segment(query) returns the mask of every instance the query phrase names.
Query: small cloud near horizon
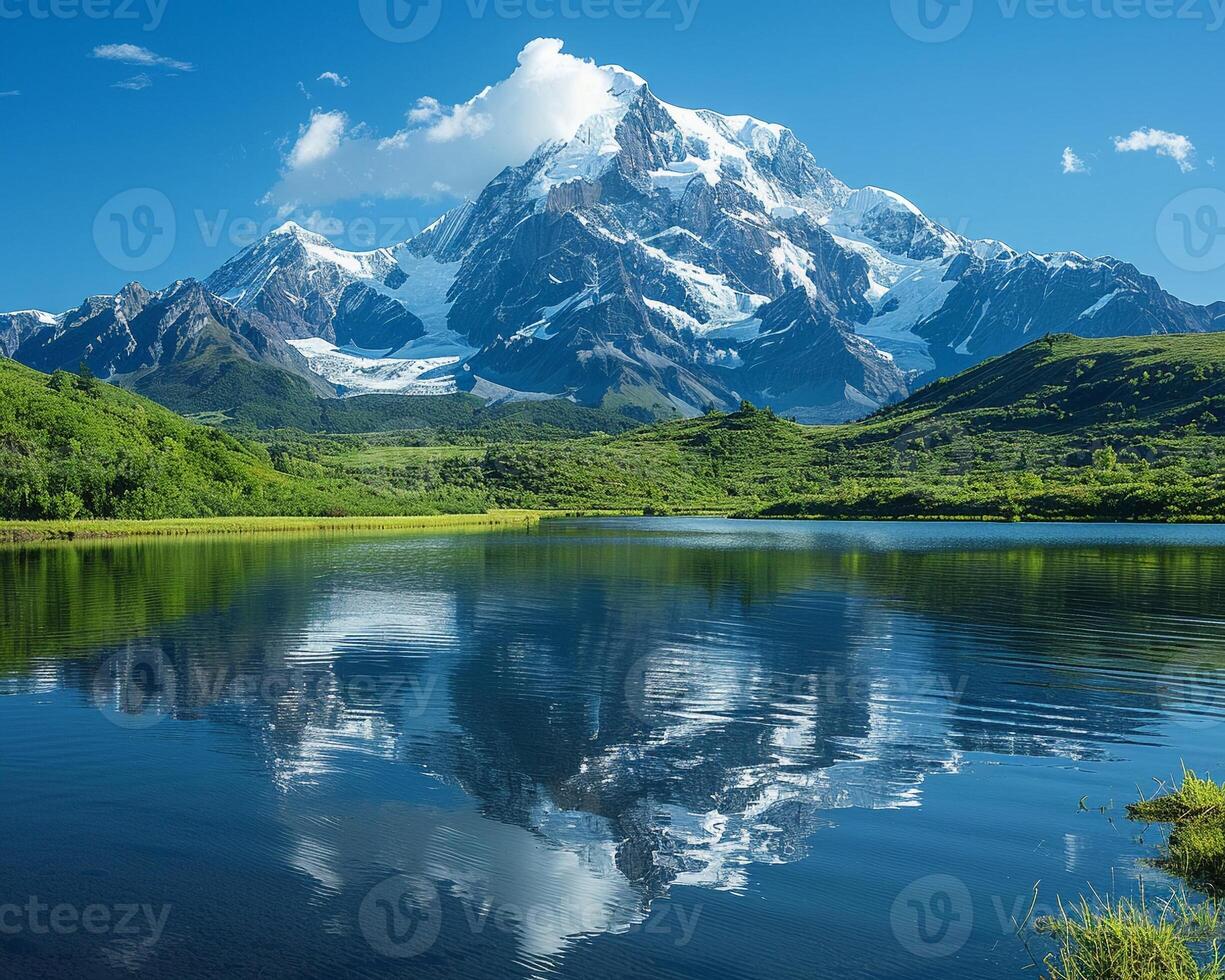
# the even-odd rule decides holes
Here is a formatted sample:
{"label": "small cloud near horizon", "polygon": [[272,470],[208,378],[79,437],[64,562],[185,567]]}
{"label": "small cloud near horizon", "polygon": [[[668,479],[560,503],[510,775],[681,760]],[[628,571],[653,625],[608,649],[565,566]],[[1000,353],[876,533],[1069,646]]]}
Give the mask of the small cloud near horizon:
{"label": "small cloud near horizon", "polygon": [[1194,156],[1196,151],[1194,145],[1189,138],[1183,135],[1152,128],[1143,128],[1135,131],[1126,137],[1116,137],[1114,141],[1115,151],[1121,153],[1155,151],[1158,155],[1173,159],[1183,173],[1189,173],[1195,170]]}
{"label": "small cloud near horizon", "polygon": [[1075,152],[1070,145],[1064,149],[1062,156],[1062,170],[1065,175],[1086,175],[1091,173],[1091,170],[1085,161]]}
{"label": "small cloud near horizon", "polygon": [[125,90],[138,91],[146,89],[152,86],[153,82],[151,78],[146,74],[140,74],[130,78],[114,83],[112,87]]}
{"label": "small cloud near horizon", "polygon": [[175,71],[190,72],[195,70],[195,66],[191,63],[163,56],[141,46],[130,44],[110,44],[94,47],[91,56],[96,59],[112,61],[137,66],[166,68]]}

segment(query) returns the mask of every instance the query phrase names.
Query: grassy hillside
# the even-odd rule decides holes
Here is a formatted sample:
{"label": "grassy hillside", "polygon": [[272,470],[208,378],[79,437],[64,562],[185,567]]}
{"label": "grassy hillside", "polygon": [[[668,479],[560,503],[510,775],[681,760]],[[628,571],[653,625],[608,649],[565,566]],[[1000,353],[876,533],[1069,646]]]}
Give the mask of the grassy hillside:
{"label": "grassy hillside", "polygon": [[548,445],[498,445],[461,452],[390,446],[349,446],[334,442],[320,448],[324,458],[363,479],[381,478],[426,492],[445,486],[468,488],[503,506],[701,511],[771,516],[822,517],[953,517],[1158,520],[1222,518],[1225,506],[1225,335],[1107,340],[1053,337],[938,384],[862,423],[828,428],[802,427],[757,410],[657,425],[616,436]]}
{"label": "grassy hillside", "polygon": [[307,435],[301,431],[262,433],[264,448],[191,423],[105,385],[89,394],[69,375],[53,380],[6,363],[0,381],[0,463],[5,516],[169,517],[230,514],[427,513],[503,508],[727,513],[747,516],[1165,520],[1225,518],[1225,334],[1107,340],[1054,336],[931,387],[861,423],[827,428],[804,427],[755,409],[582,438],[565,438],[569,432],[596,431],[608,416],[559,401],[488,409],[469,397],[336,403],[356,425],[366,412],[391,414],[410,423],[403,431],[378,435]]}
{"label": "grassy hillside", "polygon": [[419,514],[483,509],[483,500],[446,491],[432,491],[428,497],[374,481],[358,482],[340,472],[283,454],[275,461],[263,447],[239,440],[219,430],[192,423],[140,397],[102,383],[61,372],[47,376],[7,360],[0,360],[0,516],[11,519],[127,518],[139,519],[249,515],[314,515]]}

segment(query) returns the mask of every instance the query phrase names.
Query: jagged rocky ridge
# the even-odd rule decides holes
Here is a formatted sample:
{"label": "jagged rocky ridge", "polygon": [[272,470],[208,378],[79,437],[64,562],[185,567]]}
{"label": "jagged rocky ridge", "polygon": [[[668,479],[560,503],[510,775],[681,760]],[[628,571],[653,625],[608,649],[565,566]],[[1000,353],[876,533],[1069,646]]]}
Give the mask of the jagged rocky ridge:
{"label": "jagged rocky ridge", "polygon": [[[238,312],[239,325],[224,332],[245,356],[299,373],[308,365],[342,393],[471,391],[493,399],[560,396],[648,415],[695,412],[749,398],[810,422],[860,417],[936,374],[950,373],[1054,331],[1097,336],[1225,329],[1225,302],[1206,308],[1181,302],[1129,264],[1110,258],[1020,253],[999,242],[969,240],[939,225],[898,194],[876,188],[852,189],[823,168],[789,129],[747,117],[684,109],[661,102],[639,76],[608,67],[610,105],[586,120],[570,140],[541,146],[525,164],[504,170],[477,198],[451,211],[419,236],[393,249],[351,254],[290,222],[238,255],[196,288],[199,305]],[[23,313],[0,317],[0,350],[37,367],[68,364],[77,351],[102,375],[121,377],[183,355],[178,329],[147,314],[134,331],[123,295],[91,300],[72,314]]]}

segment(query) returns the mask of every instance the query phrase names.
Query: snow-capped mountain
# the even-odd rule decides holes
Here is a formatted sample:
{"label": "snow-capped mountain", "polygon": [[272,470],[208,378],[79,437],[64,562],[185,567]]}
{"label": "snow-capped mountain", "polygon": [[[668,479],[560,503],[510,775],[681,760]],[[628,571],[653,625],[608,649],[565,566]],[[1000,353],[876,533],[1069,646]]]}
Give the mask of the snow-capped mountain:
{"label": "snow-capped mountain", "polygon": [[[242,311],[192,280],[184,280],[156,294],[133,282],[115,295],[89,297],[78,309],[45,320],[42,327],[28,336],[13,353],[13,358],[44,372],[65,369],[75,371],[83,362],[99,377],[122,380],[136,378],[170,365],[182,364],[207,354],[215,357],[238,358],[307,375],[306,361],[283,341],[267,320],[258,314]],[[314,379],[317,392],[335,392],[320,379]]]}
{"label": "snow-capped mountain", "polygon": [[60,320],[58,316],[40,310],[27,310],[0,315],[0,356],[12,357],[20,346],[30,337],[43,330],[55,327]]}
{"label": "snow-capped mountain", "polygon": [[204,281],[206,288],[243,309],[256,311],[270,319],[285,340],[319,338],[338,345],[387,352],[397,350],[425,332],[418,317],[383,291],[397,288],[407,279],[388,250],[354,254],[335,247],[325,238],[289,222],[241,253]]}
{"label": "snow-capped mountain", "polygon": [[434,261],[433,270],[454,277],[446,293],[445,326],[474,349],[453,372],[457,385],[487,394],[548,393],[590,402],[686,412],[747,397],[815,422],[857,416],[904,393],[909,380],[961,368],[1055,330],[1097,335],[1210,330],[1225,326],[1221,310],[1182,303],[1125,263],[1109,258],[1023,254],[995,241],[972,241],[940,226],[899,194],[877,188],[853,189],[829,173],[788,129],[753,119],[685,109],[659,101],[641,77],[610,67],[612,106],[585,120],[571,140],[543,145],[524,165],[504,170],[483,192],[392,253],[400,264]]}
{"label": "snow-capped mountain", "polygon": [[[811,422],[860,417],[936,373],[949,373],[1057,330],[1095,336],[1225,329],[1225,303],[1205,308],[1181,302],[1129,264],[1110,258],[1020,253],[997,241],[972,241],[941,226],[900,195],[876,187],[852,189],[824,168],[789,129],[752,118],[670,106],[629,70],[608,67],[609,100],[566,140],[543,144],[524,164],[503,170],[481,193],[399,247],[353,254],[290,222],[242,252],[206,280],[199,302],[234,311],[276,342],[253,354],[290,370],[311,369],[343,393],[471,391],[490,398],[559,397],[652,415],[695,412],[747,398]],[[100,373],[120,375],[156,361],[147,344],[127,330],[129,296],[95,298],[73,314],[21,313],[0,317],[0,347],[37,366],[69,363],[69,351],[105,352]]]}

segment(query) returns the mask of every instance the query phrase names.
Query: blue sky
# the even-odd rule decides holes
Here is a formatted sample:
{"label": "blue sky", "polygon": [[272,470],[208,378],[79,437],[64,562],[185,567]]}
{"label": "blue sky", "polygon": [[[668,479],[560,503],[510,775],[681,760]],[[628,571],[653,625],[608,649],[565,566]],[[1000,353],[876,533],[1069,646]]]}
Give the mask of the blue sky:
{"label": "blue sky", "polygon": [[[0,309],[65,309],[136,278],[155,288],[181,277],[206,275],[261,228],[277,224],[278,198],[270,199],[312,114],[344,114],[346,130],[388,137],[406,128],[406,114],[428,96],[449,107],[510,75],[520,49],[537,37],[560,38],[569,54],[631,68],[666,102],[756,116],[792,127],[826,167],[854,186],[878,184],[908,196],[930,216],[969,236],[999,238],[1020,249],[1113,254],[1135,263],[1181,297],[1201,302],[1225,298],[1225,270],[1205,271],[1158,242],[1158,223],[1172,201],[1213,200],[1225,187],[1225,0],[966,0],[942,10],[937,0],[776,0],[750,5],[738,0],[443,0],[437,22],[406,20],[421,39],[392,42],[383,0],[0,0]],[[337,242],[350,248],[399,241],[446,208],[449,196],[380,198],[366,190],[355,200],[305,202],[298,214],[332,219]],[[161,232],[165,247],[132,263],[116,252],[107,203],[119,195],[137,227]],[[1135,152],[1116,151],[1114,139],[1150,129],[1165,134],[1134,139]],[[1068,146],[1091,173],[1064,174],[1063,155]]]}

